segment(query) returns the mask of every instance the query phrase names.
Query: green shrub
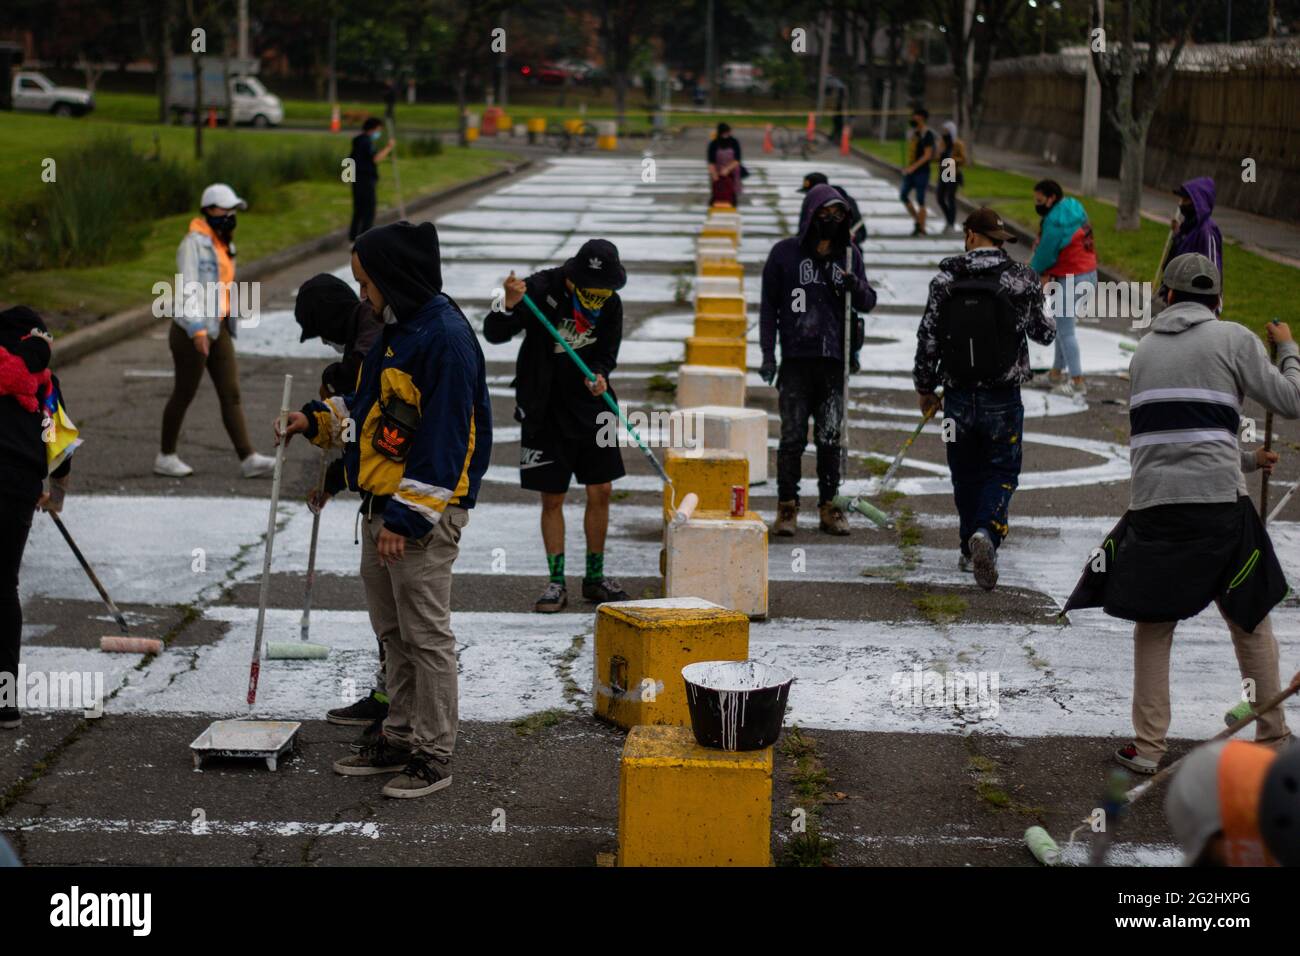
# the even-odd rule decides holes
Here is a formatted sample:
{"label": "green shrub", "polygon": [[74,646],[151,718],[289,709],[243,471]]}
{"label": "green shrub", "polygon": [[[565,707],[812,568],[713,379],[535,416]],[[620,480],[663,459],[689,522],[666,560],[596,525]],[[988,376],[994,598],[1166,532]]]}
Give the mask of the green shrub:
{"label": "green shrub", "polygon": [[440,138],[429,136],[408,138],[400,138],[397,149],[398,154],[408,156],[412,158],[442,155],[443,145]]}

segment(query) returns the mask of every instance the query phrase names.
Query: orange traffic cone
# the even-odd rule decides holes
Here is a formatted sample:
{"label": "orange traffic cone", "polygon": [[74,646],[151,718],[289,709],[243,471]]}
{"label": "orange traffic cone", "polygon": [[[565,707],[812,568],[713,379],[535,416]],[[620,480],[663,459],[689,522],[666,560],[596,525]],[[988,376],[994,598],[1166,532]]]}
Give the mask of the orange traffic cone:
{"label": "orange traffic cone", "polygon": [[210,128],[216,128],[218,124],[217,121],[217,112],[215,108],[209,108],[207,120],[207,126]]}
{"label": "orange traffic cone", "polygon": [[772,153],[774,149],[772,134],[772,124],[766,124],[762,149],[764,153]]}
{"label": "orange traffic cone", "polygon": [[840,154],[846,156],[850,154],[851,128],[850,124],[845,123],[842,130],[840,146]]}
{"label": "orange traffic cone", "polygon": [[340,106],[336,103],[332,105],[330,124],[330,130],[333,134],[341,131]]}
{"label": "orange traffic cone", "polygon": [[812,112],[808,113],[806,136],[807,141],[812,142],[815,140],[816,130],[816,114]]}

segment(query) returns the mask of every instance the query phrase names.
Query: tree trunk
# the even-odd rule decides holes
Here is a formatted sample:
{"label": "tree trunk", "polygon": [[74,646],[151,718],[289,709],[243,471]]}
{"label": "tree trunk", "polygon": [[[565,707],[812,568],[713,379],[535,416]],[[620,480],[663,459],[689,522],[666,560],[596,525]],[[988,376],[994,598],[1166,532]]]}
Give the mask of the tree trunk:
{"label": "tree trunk", "polygon": [[161,6],[161,27],[160,46],[157,66],[158,122],[165,125],[169,120],[167,105],[167,93],[172,61],[172,40],[171,29],[172,21],[170,0],[164,0]]}
{"label": "tree trunk", "polygon": [[1138,129],[1121,129],[1121,162],[1116,222],[1115,231],[1136,231],[1140,229],[1140,214],[1143,182],[1146,136],[1147,131],[1145,127]]}
{"label": "tree trunk", "polygon": [[467,104],[466,98],[467,72],[464,68],[457,73],[456,85],[456,91],[458,111],[458,144],[462,147],[468,147],[466,114]]}

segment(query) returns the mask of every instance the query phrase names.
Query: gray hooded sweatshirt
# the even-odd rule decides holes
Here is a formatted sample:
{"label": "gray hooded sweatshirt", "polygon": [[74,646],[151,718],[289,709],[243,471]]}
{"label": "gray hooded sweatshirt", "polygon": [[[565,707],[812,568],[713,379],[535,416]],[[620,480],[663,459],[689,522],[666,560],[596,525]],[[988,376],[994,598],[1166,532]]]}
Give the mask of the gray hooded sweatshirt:
{"label": "gray hooded sweatshirt", "polygon": [[1293,341],[1279,345],[1279,363],[1275,369],[1261,340],[1247,328],[1231,321],[1219,321],[1211,310],[1197,303],[1181,302],[1168,308],[1152,321],[1151,333],[1142,338],[1131,365],[1130,446],[1132,472],[1131,511],[1167,504],[1231,503],[1247,492],[1243,471],[1255,470],[1254,450],[1241,450],[1238,438],[1244,397],[1251,398],[1286,418],[1300,418],[1300,348]]}

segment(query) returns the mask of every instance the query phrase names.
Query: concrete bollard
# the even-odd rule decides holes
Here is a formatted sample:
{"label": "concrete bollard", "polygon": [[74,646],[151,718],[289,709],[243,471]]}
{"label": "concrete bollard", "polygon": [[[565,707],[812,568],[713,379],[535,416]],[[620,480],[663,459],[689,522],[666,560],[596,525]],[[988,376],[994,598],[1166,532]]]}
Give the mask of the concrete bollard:
{"label": "concrete bollard", "polygon": [[721,276],[739,278],[743,278],[744,273],[743,266],[734,260],[716,258],[697,259],[698,275],[710,277]]}
{"label": "concrete bollard", "polygon": [[[701,338],[744,339],[747,333],[747,320],[743,317],[697,314],[694,323],[694,335]],[[717,404],[730,404],[725,401]]]}
{"label": "concrete bollard", "polygon": [[[697,313],[705,313],[717,315],[724,315],[743,318],[746,314],[746,301],[744,296],[740,291],[728,292],[703,293],[697,290],[695,297],[695,307]],[[710,284],[716,281],[729,281],[723,280],[707,279]]]}
{"label": "concrete bollard", "polygon": [[616,121],[600,121],[595,124],[597,133],[597,149],[614,152],[618,148],[617,125]]}
{"label": "concrete bollard", "polygon": [[547,122],[546,117],[532,117],[527,120],[526,124],[529,144],[535,144],[539,143],[546,130]]}
{"label": "concrete bollard", "polygon": [[665,593],[666,597],[697,596],[755,619],[766,619],[768,608],[768,569],[767,526],[756,514],[748,511],[744,517],[732,517],[728,510],[697,510],[687,521],[670,523],[665,530]]}
{"label": "concrete bollard", "polygon": [[742,660],[748,657],[749,617],[698,598],[685,597],[608,603],[598,606],[596,619],[592,702],[595,715],[627,729],[640,724],[691,725],[681,669],[688,663],[712,660]]}
{"label": "concrete bollard", "polygon": [[743,278],[734,276],[707,276],[697,274],[694,284],[694,296],[697,303],[702,299],[707,299],[738,296],[743,296]]}
{"label": "concrete bollard", "polygon": [[[664,466],[676,489],[679,501],[685,493],[694,493],[699,500],[699,509],[729,511],[732,506],[732,489],[737,486],[749,487],[748,459],[738,452],[716,448],[684,449],[670,448],[665,451]],[[665,484],[663,498],[664,510],[667,515],[673,504],[671,500],[672,490]]]}
{"label": "concrete bollard", "polygon": [[744,371],[746,367],[746,344],[743,339],[723,338],[710,338],[691,336],[686,339],[686,364],[733,368]]}
{"label": "concrete bollard", "polygon": [[738,369],[712,366],[697,366],[685,364],[678,368],[676,398],[677,407],[708,406],[712,405],[744,407],[746,394],[746,373]]}
{"label": "concrete bollard", "polygon": [[749,479],[751,484],[766,482],[768,474],[768,450],[767,445],[768,423],[767,412],[761,409],[719,406],[682,407],[679,414],[696,416],[694,435],[697,441],[702,440],[704,448],[726,448],[745,455],[749,463]]}
{"label": "concrete bollard", "polygon": [[620,761],[618,866],[771,866],[771,839],[773,749],[733,752],[701,747],[687,727],[636,726],[629,732]]}

